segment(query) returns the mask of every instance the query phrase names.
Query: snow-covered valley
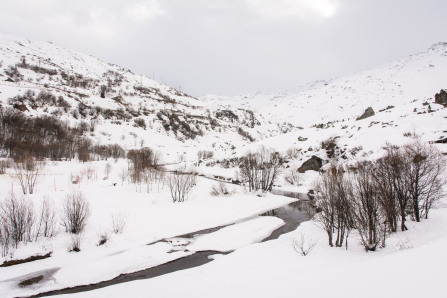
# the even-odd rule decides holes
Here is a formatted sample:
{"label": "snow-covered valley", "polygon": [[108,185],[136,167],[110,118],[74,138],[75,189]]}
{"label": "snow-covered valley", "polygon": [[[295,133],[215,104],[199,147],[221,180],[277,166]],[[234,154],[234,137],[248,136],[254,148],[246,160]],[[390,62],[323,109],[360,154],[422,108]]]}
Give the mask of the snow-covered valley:
{"label": "snow-covered valley", "polygon": [[[407,231],[384,231],[387,240],[366,253],[358,227],[348,230],[349,247],[329,247],[326,232],[316,217],[277,239],[260,242],[286,223],[270,211],[297,201],[292,198],[271,194],[272,189],[304,194],[318,189],[317,182],[337,168],[347,176],[356,171],[359,161],[370,161],[373,165],[388,152],[384,149],[389,144],[402,148],[416,140],[432,148],[444,165],[447,152],[447,102],[435,102],[435,95],[447,87],[447,44],[439,43],[423,52],[359,74],[272,94],[258,94],[233,97],[210,95],[197,98],[115,65],[47,43],[0,35],[0,116],[1,124],[0,191],[2,224],[7,221],[8,205],[15,198],[33,210],[36,225],[23,233],[30,239],[16,241],[1,231],[2,254],[0,264],[37,256],[51,255],[42,259],[0,268],[0,296],[5,297],[21,297],[109,280],[121,275],[154,267],[203,251],[214,251],[211,263],[143,280],[129,282],[70,295],[77,297],[179,297],[268,297],[274,295],[282,297],[309,296],[382,297],[443,297],[443,273],[447,263],[447,199],[443,197],[433,202],[428,218],[417,222],[407,209]],[[274,178],[266,188],[251,192],[250,175],[243,169],[249,159],[248,151],[254,152],[266,148],[260,155],[274,165]],[[81,233],[69,233],[66,223],[67,198],[82,196],[88,206],[86,225]],[[36,226],[45,203],[53,209],[54,234],[45,237]],[[22,173],[35,173],[33,189],[23,190]],[[40,118],[49,122],[29,122],[41,135],[29,137],[31,128],[20,122]],[[212,231],[186,239],[177,237],[208,229]],[[34,167],[26,167],[29,152],[36,155]],[[143,163],[150,159],[149,166],[136,173],[137,163]],[[175,197],[175,183],[192,188],[176,190],[182,195]],[[307,161],[320,160],[321,165],[305,168]],[[322,212],[318,198],[311,197],[311,204]],[[444,181],[447,176],[444,170],[435,178]],[[300,246],[310,246],[304,257]],[[315,216],[313,209],[308,209],[309,217]]]}

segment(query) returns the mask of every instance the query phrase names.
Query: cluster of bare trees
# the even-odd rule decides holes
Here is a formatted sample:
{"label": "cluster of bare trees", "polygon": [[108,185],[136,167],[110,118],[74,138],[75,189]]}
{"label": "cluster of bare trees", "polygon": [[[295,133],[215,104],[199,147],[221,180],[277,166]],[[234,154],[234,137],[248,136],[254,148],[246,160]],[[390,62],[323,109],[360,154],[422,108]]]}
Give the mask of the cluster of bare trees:
{"label": "cluster of bare trees", "polygon": [[192,188],[196,185],[197,181],[197,177],[195,173],[188,172],[184,173],[177,171],[170,174],[167,178],[167,182],[169,187],[170,193],[174,203],[179,202],[184,202]]}
{"label": "cluster of bare trees", "polygon": [[213,158],[214,154],[214,152],[213,151],[203,150],[199,150],[197,153],[198,160],[204,160],[208,159]]}
{"label": "cluster of bare trees", "polygon": [[28,242],[35,241],[40,237],[53,237],[57,231],[56,218],[55,209],[48,199],[45,199],[42,203],[40,210],[36,213],[32,201],[25,197],[17,197],[13,196],[10,198],[5,200],[0,203],[0,247],[2,256],[5,256],[9,252],[11,248],[16,248],[20,242]]}
{"label": "cluster of bare trees", "polygon": [[407,228],[405,224],[408,215],[418,222],[423,218],[427,218],[429,211],[433,205],[442,195],[442,173],[445,168],[445,162],[440,154],[436,149],[418,140],[400,148],[387,144],[385,156],[374,163],[366,161],[358,162],[351,172],[345,173],[341,170],[335,169],[322,176],[317,183],[317,205],[321,212],[317,214],[316,219],[327,233],[330,246],[348,246],[348,237],[351,230],[356,229],[359,234],[361,242],[367,251],[374,251],[378,247],[385,247],[385,238],[392,232],[396,232],[399,221],[403,232]]}
{"label": "cluster of bare trees", "polygon": [[[161,158],[159,153],[154,151],[148,147],[137,150],[130,150],[127,155],[129,162],[129,168],[128,172],[131,182],[135,184],[139,188],[141,193],[141,185],[145,182],[148,194],[151,190],[151,188],[155,182],[158,182],[158,187],[163,184],[165,176],[164,170],[160,163],[161,162]],[[124,169],[120,175],[123,182],[124,181],[126,173]]]}
{"label": "cluster of bare trees", "polygon": [[265,192],[267,191],[271,191],[274,183],[278,176],[282,162],[279,153],[273,150],[262,147],[256,152],[250,152],[240,159],[240,173],[242,177],[248,184],[249,191],[254,191],[261,190]]}

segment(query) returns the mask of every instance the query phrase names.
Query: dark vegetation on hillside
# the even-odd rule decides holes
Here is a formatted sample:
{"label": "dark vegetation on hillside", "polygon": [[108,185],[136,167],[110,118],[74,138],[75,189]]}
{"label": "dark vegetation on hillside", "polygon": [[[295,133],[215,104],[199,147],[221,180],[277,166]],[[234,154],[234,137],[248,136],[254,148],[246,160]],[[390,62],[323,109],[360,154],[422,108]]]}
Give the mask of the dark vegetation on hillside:
{"label": "dark vegetation on hillside", "polygon": [[19,160],[29,156],[41,159],[46,158],[54,160],[66,159],[70,160],[78,156],[79,159],[85,161],[89,160],[93,154],[101,158],[111,157],[116,158],[123,157],[125,153],[123,149],[118,145],[94,145],[85,136],[89,129],[87,122],[81,122],[76,127],[72,128],[66,123],[53,116],[28,117],[21,112],[14,109],[0,107],[0,148],[4,156],[13,158]]}

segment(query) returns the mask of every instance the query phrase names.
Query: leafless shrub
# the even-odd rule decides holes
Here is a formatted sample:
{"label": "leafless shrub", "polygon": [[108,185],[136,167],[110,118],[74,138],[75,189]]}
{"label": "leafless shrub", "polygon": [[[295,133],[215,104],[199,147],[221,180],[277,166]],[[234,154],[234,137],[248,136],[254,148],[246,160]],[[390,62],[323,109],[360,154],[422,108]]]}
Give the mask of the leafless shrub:
{"label": "leafless shrub", "polygon": [[40,165],[31,157],[26,157],[25,159],[19,162],[15,163],[14,167],[15,171],[15,175],[21,187],[24,194],[33,194],[34,190],[40,170]]}
{"label": "leafless shrub", "polygon": [[119,177],[122,182],[122,186],[123,185],[125,180],[126,180],[128,176],[128,172],[126,168],[122,167],[119,173]]}
{"label": "leafless shrub", "polygon": [[65,227],[66,231],[72,234],[79,234],[84,230],[87,223],[87,220],[90,215],[90,211],[89,204],[85,199],[82,193],[76,191],[67,195],[64,203],[63,208],[62,222]]}
{"label": "leafless shrub", "polygon": [[3,159],[5,160],[0,160],[0,175],[3,174],[5,174],[6,170],[6,169],[11,167],[11,163],[10,159]]}
{"label": "leafless shrub", "polygon": [[174,203],[179,202],[184,202],[188,195],[191,189],[195,186],[196,182],[196,176],[192,173],[185,173],[175,172],[170,174],[167,178],[167,180],[171,195]]}
{"label": "leafless shrub", "polygon": [[309,254],[317,244],[319,242],[315,240],[307,238],[305,234],[301,234],[300,238],[296,240],[296,238],[292,240],[292,246],[294,250],[302,256],[305,256]]}
{"label": "leafless shrub", "polygon": [[300,185],[301,179],[301,175],[298,171],[298,167],[296,166],[292,166],[291,168],[287,169],[286,173],[284,175],[284,179],[289,183],[296,186]]}
{"label": "leafless shrub", "polygon": [[56,213],[54,206],[51,201],[46,197],[42,203],[40,211],[38,220],[35,231],[35,239],[42,236],[45,237],[54,237],[57,232],[56,224],[57,220]]}
{"label": "leafless shrub", "polygon": [[4,244],[9,243],[17,248],[19,242],[27,242],[32,241],[33,237],[32,236],[33,228],[35,221],[33,206],[31,201],[24,197],[17,198],[13,196],[11,198],[5,200],[0,204],[1,232],[3,240],[2,241]]}
{"label": "leafless shrub", "polygon": [[398,243],[396,245],[397,248],[402,251],[403,250],[405,250],[411,248],[411,245],[409,243],[409,239],[407,239],[403,240],[399,238]]}
{"label": "leafless shrub", "polygon": [[210,194],[213,196],[229,196],[233,194],[233,191],[229,190],[226,183],[222,182],[220,182],[216,185],[214,185],[212,186]]}
{"label": "leafless shrub", "polygon": [[70,239],[67,248],[69,252],[80,252],[81,250],[81,248],[82,234],[70,234]]}
{"label": "leafless shrub", "polygon": [[118,234],[122,234],[125,228],[127,221],[127,219],[125,215],[121,213],[116,214],[112,215],[112,229],[113,233]]}
{"label": "leafless shrub", "polygon": [[104,245],[110,238],[109,234],[107,230],[101,230],[98,234],[99,239],[98,246]]}
{"label": "leafless shrub", "polygon": [[96,168],[91,164],[89,164],[91,163],[87,164],[81,173],[82,176],[86,176],[88,180],[90,180],[94,178],[96,172]]}
{"label": "leafless shrub", "polygon": [[6,256],[8,253],[12,245],[10,232],[9,225],[6,219],[2,216],[0,216],[0,245],[1,253],[2,257]]}
{"label": "leafless shrub", "polygon": [[290,159],[296,159],[300,156],[301,152],[301,149],[297,147],[290,147],[286,152],[286,156]]}
{"label": "leafless shrub", "polygon": [[108,179],[109,177],[110,172],[111,174],[112,167],[110,163],[106,163],[104,171],[106,177],[104,178]]}

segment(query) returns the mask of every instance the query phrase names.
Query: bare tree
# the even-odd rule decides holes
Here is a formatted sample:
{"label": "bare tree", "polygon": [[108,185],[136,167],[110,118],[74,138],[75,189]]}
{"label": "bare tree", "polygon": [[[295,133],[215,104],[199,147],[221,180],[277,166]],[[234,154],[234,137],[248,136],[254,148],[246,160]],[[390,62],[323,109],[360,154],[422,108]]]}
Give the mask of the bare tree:
{"label": "bare tree", "polygon": [[31,157],[27,157],[20,162],[15,163],[14,170],[15,168],[15,176],[18,180],[24,194],[33,194],[34,190],[40,170],[39,164]]}
{"label": "bare tree", "polygon": [[191,173],[185,173],[175,172],[170,174],[167,178],[167,180],[173,202],[184,202],[188,195],[191,189],[195,186],[196,182],[196,178],[195,174]]}
{"label": "bare tree", "polygon": [[106,163],[104,170],[104,172],[106,176],[105,178],[108,179],[112,169],[112,167],[110,163]]}
{"label": "bare tree", "polygon": [[385,146],[386,153],[384,157],[376,161],[376,163],[372,177],[376,184],[378,192],[378,199],[388,224],[388,226],[391,232],[396,232],[399,219],[401,219],[401,230],[403,231],[407,229],[405,225],[407,207],[410,201],[410,198],[407,192],[405,173],[406,166],[402,155],[398,147],[390,145]]}
{"label": "bare tree", "polygon": [[342,246],[344,241],[347,249],[349,232],[354,228],[354,224],[352,198],[353,194],[352,189],[352,183],[350,177],[343,174],[343,171],[330,171],[320,177],[315,187],[316,193],[316,199],[317,209],[322,210],[314,218],[326,232],[328,235],[329,246],[333,246],[333,234],[336,230],[336,235],[335,246],[340,247]]}
{"label": "bare tree", "polygon": [[85,228],[90,212],[89,203],[85,199],[82,193],[74,191],[66,196],[65,201],[63,205],[63,209],[62,222],[65,227],[66,231],[72,234],[78,234],[82,232]]}
{"label": "bare tree", "polygon": [[445,169],[445,161],[438,150],[434,146],[428,145],[418,140],[404,147],[404,152],[407,166],[408,190],[412,201],[413,209],[413,215],[416,221],[419,222],[421,218],[428,218],[429,211],[435,202],[437,202],[442,196],[442,187],[444,182],[442,177],[442,173]]}
{"label": "bare tree", "polygon": [[355,226],[359,233],[362,244],[367,251],[375,251],[378,246],[382,243],[383,246],[386,236],[386,232],[385,221],[382,214],[379,199],[378,189],[372,177],[373,175],[373,171],[372,164],[368,162],[361,162],[356,165],[357,170],[354,176],[354,210]]}
{"label": "bare tree", "polygon": [[52,237],[56,234],[57,230],[56,226],[57,218],[55,209],[52,203],[48,198],[44,198],[41,207],[34,235],[36,240],[39,236],[48,237]]}
{"label": "bare tree", "polygon": [[123,185],[125,180],[127,179],[128,173],[127,169],[123,167],[119,173],[119,176],[122,182],[122,186]]}

